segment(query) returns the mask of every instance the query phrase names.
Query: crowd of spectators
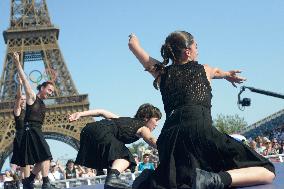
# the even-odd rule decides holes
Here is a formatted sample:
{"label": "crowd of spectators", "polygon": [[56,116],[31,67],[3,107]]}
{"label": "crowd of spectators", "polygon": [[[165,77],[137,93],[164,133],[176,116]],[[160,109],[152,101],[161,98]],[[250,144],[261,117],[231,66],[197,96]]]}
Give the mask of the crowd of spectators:
{"label": "crowd of spectators", "polygon": [[[74,165],[74,162],[72,159],[68,160],[65,166],[64,167],[60,161],[51,161],[50,166],[50,171],[48,175],[48,177],[51,182],[60,180],[78,178],[82,178],[95,177],[96,175],[96,170],[80,166]],[[23,178],[23,175],[21,175],[20,167],[14,166],[10,166],[13,168],[9,169],[6,169],[5,172],[0,174],[0,188],[4,188],[4,183],[17,183],[19,184],[21,179]],[[35,180],[35,184],[40,183],[42,179],[41,173],[39,173],[36,178]],[[33,167],[34,166],[31,166],[31,171]]]}
{"label": "crowd of spectators", "polygon": [[[250,147],[256,151],[258,153],[264,156],[269,156],[274,155],[283,154],[284,145],[284,141],[276,138],[273,138],[269,139],[268,137],[264,136],[265,137],[259,136],[254,139],[250,139],[248,143]],[[270,157],[269,159],[273,162],[279,162],[281,158],[277,157]]]}
{"label": "crowd of spectators", "polygon": [[[107,169],[101,170],[97,170],[81,166],[75,165],[74,160],[69,159],[65,165],[58,161],[51,161],[50,166],[50,171],[48,177],[51,182],[68,179],[85,178],[91,178],[97,175],[107,175]],[[158,158],[157,151],[150,147],[148,147],[143,153],[139,155],[135,153],[133,155],[136,161],[137,165],[136,169],[132,171],[142,171],[145,169],[150,169],[154,170],[158,164]],[[7,169],[2,173],[0,175],[0,188],[4,188],[4,182],[8,183],[11,182],[20,184],[20,182],[23,177],[21,174],[20,168],[15,165],[11,165],[11,169]],[[39,173],[35,180],[35,184],[40,184],[42,177]],[[129,169],[124,172],[132,172]],[[33,166],[30,166],[31,170],[33,169]]]}

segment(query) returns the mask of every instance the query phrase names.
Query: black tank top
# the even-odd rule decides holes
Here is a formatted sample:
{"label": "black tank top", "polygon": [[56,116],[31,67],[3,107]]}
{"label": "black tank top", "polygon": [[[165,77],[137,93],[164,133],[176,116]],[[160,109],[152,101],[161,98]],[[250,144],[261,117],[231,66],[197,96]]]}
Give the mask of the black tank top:
{"label": "black tank top", "polygon": [[121,117],[112,119],[118,129],[117,138],[119,140],[126,144],[130,144],[140,139],[139,138],[136,134],[139,128],[145,126],[145,122],[142,120],[134,118],[126,117]]}
{"label": "black tank top", "polygon": [[211,99],[212,97],[210,84],[206,76],[206,73],[203,65],[198,64],[196,61],[192,61],[185,64],[177,65],[173,64],[165,68],[165,72],[161,75],[160,90],[161,93],[165,111],[168,116],[173,110],[186,105],[201,105],[205,107],[211,108]]}
{"label": "black tank top", "polygon": [[14,114],[15,125],[15,129],[18,130],[23,129],[24,127],[25,110],[22,109],[19,116],[17,116]]}
{"label": "black tank top", "polygon": [[36,122],[42,124],[43,124],[44,121],[46,108],[44,103],[37,95],[36,98],[35,102],[31,105],[26,104],[26,110],[25,119],[25,123],[28,122]]}
{"label": "black tank top", "polygon": [[65,172],[66,176],[66,179],[69,179],[76,178],[76,170],[74,167],[73,170],[70,170],[66,168],[66,174]]}

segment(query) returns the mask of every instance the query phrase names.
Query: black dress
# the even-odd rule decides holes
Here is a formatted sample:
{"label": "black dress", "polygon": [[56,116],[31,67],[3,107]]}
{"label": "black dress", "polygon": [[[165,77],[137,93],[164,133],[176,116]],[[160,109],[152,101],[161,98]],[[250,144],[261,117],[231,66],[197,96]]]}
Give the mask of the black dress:
{"label": "black dress", "polygon": [[204,67],[196,62],[190,62],[182,65],[171,65],[165,68],[165,72],[161,77],[160,89],[167,118],[157,142],[160,162],[159,166],[140,188],[147,189],[155,188],[164,189],[191,188],[192,182],[194,178],[195,169],[198,168],[208,171],[215,172],[225,171],[233,169],[255,166],[262,166],[275,173],[274,166],[269,161],[244,144],[237,141],[228,135],[219,132],[216,128],[212,126],[211,110],[211,88],[205,72]]}
{"label": "black dress", "polygon": [[27,165],[32,165],[36,163],[39,163],[43,161],[52,159],[52,158],[49,147],[45,139],[44,140],[44,135],[42,131],[42,127],[45,116],[45,112],[46,110],[44,102],[37,96],[35,102],[31,105],[26,104],[26,110],[24,122],[24,128],[20,144],[19,153],[19,160],[18,165],[23,167]]}
{"label": "black dress", "polygon": [[25,110],[21,110],[19,117],[14,114],[15,126],[16,134],[15,132],[15,137],[13,143],[13,152],[11,160],[11,162],[9,163],[19,165],[20,163],[20,161],[19,161],[21,157],[20,152],[20,146],[22,137],[24,130],[24,124]]}
{"label": "black dress", "polygon": [[130,170],[136,167],[136,163],[131,153],[125,144],[129,144],[135,142],[140,138],[136,136],[137,130],[146,124],[143,120],[133,118],[125,117],[119,117],[121,118],[106,119],[96,122],[88,123],[82,130],[80,136],[80,147],[75,163],[76,164],[95,169],[102,169],[111,167],[113,161],[117,159],[127,159],[130,163]]}

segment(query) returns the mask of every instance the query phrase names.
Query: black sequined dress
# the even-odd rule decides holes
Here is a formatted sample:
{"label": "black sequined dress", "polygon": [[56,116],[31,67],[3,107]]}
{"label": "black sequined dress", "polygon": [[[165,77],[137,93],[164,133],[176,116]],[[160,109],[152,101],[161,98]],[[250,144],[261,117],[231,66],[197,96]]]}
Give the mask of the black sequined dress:
{"label": "black sequined dress", "polygon": [[212,97],[210,84],[208,80],[203,66],[195,62],[191,62],[181,65],[171,65],[165,68],[165,72],[161,75],[160,89],[167,117],[163,128],[157,142],[160,161],[158,168],[154,171],[152,176],[145,182],[141,185],[139,189],[165,189],[190,188],[194,177],[195,168],[200,168],[207,171],[217,172],[253,166],[263,166],[274,173],[274,166],[266,159],[242,143],[237,141],[228,135],[219,132],[216,128],[212,126],[211,110],[211,99]]}
{"label": "black sequined dress", "polygon": [[31,105],[26,104],[26,109],[24,121],[24,127],[22,135],[20,142],[19,153],[19,159],[17,165],[24,167],[26,165],[32,165],[43,161],[53,159],[51,154],[50,149],[44,137],[42,130],[42,126],[44,121],[46,108],[44,103],[37,95],[35,102]]}
{"label": "black sequined dress", "polygon": [[117,159],[127,159],[130,163],[130,170],[136,167],[136,163],[131,153],[125,144],[129,144],[135,142],[140,138],[136,134],[139,128],[145,126],[145,122],[139,119],[132,118],[126,117],[119,117],[121,118],[105,119],[100,121],[89,123],[82,129],[80,137],[80,148],[76,160],[75,164],[82,165],[87,167],[101,170],[102,169],[111,167],[113,161]]}

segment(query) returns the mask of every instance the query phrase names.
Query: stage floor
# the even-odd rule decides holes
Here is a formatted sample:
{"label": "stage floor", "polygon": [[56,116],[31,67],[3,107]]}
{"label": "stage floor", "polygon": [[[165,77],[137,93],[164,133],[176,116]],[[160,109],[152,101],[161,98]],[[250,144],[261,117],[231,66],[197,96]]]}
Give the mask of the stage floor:
{"label": "stage floor", "polygon": [[[284,163],[277,163],[275,164],[276,172],[276,178],[272,184],[266,185],[261,185],[257,186],[247,187],[239,188],[242,189],[284,189]],[[69,188],[72,189],[104,189],[104,185],[102,184],[96,184],[98,185],[88,186],[84,186],[73,188]]]}

